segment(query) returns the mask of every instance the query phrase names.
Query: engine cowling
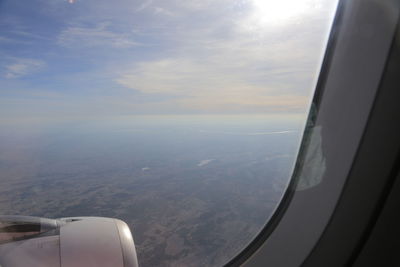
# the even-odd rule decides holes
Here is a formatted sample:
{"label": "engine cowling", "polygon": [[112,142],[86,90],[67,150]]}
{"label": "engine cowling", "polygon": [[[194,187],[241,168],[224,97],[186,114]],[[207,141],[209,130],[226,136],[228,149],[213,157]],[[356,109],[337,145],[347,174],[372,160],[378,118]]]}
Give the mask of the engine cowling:
{"label": "engine cowling", "polygon": [[50,219],[26,216],[0,216],[0,266],[7,266],[24,267],[28,266],[35,267],[57,266],[68,267],[112,266],[137,267],[138,265],[136,252],[131,232],[127,224],[120,220],[116,219],[100,217],[77,217],[54,219]]}

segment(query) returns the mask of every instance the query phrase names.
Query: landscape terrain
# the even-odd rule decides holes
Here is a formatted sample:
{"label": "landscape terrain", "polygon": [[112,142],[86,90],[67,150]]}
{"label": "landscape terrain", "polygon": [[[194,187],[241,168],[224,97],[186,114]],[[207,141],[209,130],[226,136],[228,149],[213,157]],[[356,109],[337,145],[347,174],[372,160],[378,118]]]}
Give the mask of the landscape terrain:
{"label": "landscape terrain", "polygon": [[122,219],[131,226],[141,266],[220,266],[227,262],[249,243],[264,226],[277,206],[289,181],[297,151],[301,130],[298,121],[281,122],[258,119],[252,120],[204,120],[196,119],[160,120],[156,118],[142,118],[109,123],[86,122],[45,125],[38,127],[7,127],[0,135],[0,214],[27,215],[54,218],[77,216],[102,216]]}

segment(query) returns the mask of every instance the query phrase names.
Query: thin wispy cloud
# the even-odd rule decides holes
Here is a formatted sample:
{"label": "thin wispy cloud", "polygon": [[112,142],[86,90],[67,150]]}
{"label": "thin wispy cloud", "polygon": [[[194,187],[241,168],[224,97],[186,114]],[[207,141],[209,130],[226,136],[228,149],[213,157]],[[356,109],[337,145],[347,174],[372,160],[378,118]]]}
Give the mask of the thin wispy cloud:
{"label": "thin wispy cloud", "polygon": [[23,58],[18,58],[20,59],[15,59],[14,62],[9,64],[5,66],[5,72],[4,77],[8,79],[12,79],[24,77],[24,76],[32,74],[38,71],[44,67],[45,65],[44,61],[39,60],[35,59]]}
{"label": "thin wispy cloud", "polygon": [[40,40],[48,41],[50,40],[49,38],[44,36],[40,34],[34,34],[29,32],[29,31],[25,29],[21,29],[19,30],[15,30],[11,31],[12,34],[17,36],[22,37],[29,39],[33,39]]}
{"label": "thin wispy cloud", "polygon": [[261,132],[232,132],[220,131],[216,131],[200,130],[200,132],[205,133],[219,134],[230,135],[250,136],[267,135],[276,135],[287,134],[296,133],[296,131],[292,130],[277,131]]}
{"label": "thin wispy cloud", "polygon": [[291,158],[295,155],[287,154],[277,154],[279,155],[268,156],[264,159],[267,161],[275,160],[278,159]]}
{"label": "thin wispy cloud", "polygon": [[17,41],[11,38],[6,37],[2,36],[0,36],[0,43],[14,43],[18,42],[17,43],[21,41]]}
{"label": "thin wispy cloud", "polygon": [[137,12],[143,11],[144,10],[150,6],[153,2],[153,0],[146,0],[148,1],[143,1],[143,3],[138,6],[135,10]]}
{"label": "thin wispy cloud", "polygon": [[119,33],[108,29],[109,23],[100,23],[94,26],[72,26],[68,27],[59,34],[57,41],[58,44],[66,47],[79,49],[84,48],[97,47],[128,48],[136,46],[140,44],[134,40],[132,36],[126,33]]}

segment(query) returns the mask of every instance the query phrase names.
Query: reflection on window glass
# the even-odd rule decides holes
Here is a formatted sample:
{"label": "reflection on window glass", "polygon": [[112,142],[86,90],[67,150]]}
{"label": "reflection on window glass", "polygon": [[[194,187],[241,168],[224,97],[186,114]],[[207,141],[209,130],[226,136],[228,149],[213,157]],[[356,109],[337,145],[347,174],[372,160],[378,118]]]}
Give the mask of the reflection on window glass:
{"label": "reflection on window glass", "polygon": [[102,216],[122,219],[131,226],[137,248],[139,263],[143,266],[216,266],[224,264],[253,239],[266,223],[279,202],[289,181],[334,13],[336,0],[221,0],[217,1],[137,0],[41,0],[21,1],[5,0],[0,2],[0,173],[0,214],[28,215],[52,218],[79,216]]}

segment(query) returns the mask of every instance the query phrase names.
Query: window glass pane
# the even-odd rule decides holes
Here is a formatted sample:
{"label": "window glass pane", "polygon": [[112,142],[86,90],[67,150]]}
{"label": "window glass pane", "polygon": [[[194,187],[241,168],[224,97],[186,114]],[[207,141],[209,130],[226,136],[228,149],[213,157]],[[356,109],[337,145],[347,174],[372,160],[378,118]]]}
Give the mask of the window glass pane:
{"label": "window glass pane", "polygon": [[137,248],[139,263],[143,266],[161,266],[222,265],[234,256],[259,233],[277,206],[289,182],[337,2],[330,0],[221,0],[215,1],[137,0],[37,0],[25,1],[5,0],[0,2],[0,182],[0,214],[28,215],[52,218],[79,216],[102,216],[122,219],[131,226]]}

